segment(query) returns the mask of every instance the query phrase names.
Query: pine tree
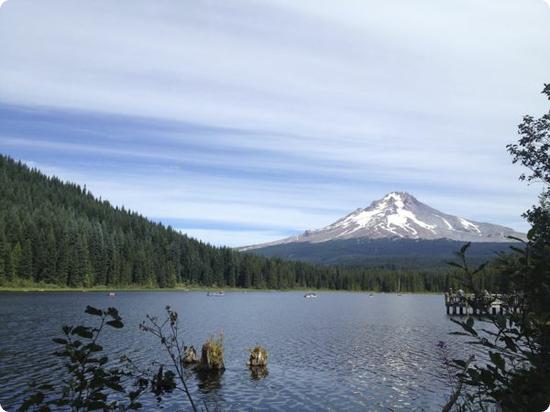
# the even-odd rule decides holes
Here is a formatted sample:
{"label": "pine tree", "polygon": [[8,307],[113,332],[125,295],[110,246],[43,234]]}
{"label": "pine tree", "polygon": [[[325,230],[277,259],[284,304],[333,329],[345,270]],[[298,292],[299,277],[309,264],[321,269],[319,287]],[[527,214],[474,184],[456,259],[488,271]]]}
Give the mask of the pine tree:
{"label": "pine tree", "polygon": [[167,266],[167,271],[165,288],[166,287],[172,288],[176,286],[176,270],[175,266],[173,262],[169,262]]}
{"label": "pine tree", "polygon": [[13,281],[15,277],[15,268],[13,264],[12,257],[11,249],[8,244],[4,252],[4,266],[5,278],[7,282]]}
{"label": "pine tree", "polygon": [[5,260],[5,256],[8,246],[5,238],[3,221],[1,219],[1,214],[0,216],[0,284],[4,285],[7,281],[6,275]]}
{"label": "pine tree", "polygon": [[43,255],[43,268],[41,272],[41,277],[42,281],[50,284],[54,284],[59,281],[58,276],[57,268],[58,250],[56,245],[56,241],[52,227],[48,230],[48,234],[45,241],[45,252]]}
{"label": "pine tree", "polygon": [[32,280],[33,276],[33,251],[30,239],[26,239],[23,244],[21,251],[21,258],[19,264],[19,276],[24,279]]}
{"label": "pine tree", "polygon": [[67,228],[63,227],[61,232],[58,236],[59,241],[57,243],[57,258],[55,264],[55,284],[62,285],[67,285],[68,273],[68,269],[69,249]]}
{"label": "pine tree", "polygon": [[4,251],[4,245],[0,239],[0,285],[3,285],[7,282],[5,270]]}
{"label": "pine tree", "polygon": [[22,252],[21,244],[18,241],[13,248],[11,254],[11,262],[13,269],[13,275],[11,275],[15,278],[20,277],[20,264]]}

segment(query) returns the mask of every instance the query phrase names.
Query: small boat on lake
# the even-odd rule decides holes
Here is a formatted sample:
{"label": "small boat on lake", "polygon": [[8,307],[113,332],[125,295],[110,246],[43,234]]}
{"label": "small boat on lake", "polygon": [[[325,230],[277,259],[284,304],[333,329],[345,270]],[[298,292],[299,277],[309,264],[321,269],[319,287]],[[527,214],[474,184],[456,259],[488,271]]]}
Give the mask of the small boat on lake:
{"label": "small boat on lake", "polygon": [[207,292],[207,296],[212,297],[223,297],[224,295],[224,291],[220,291],[218,292]]}
{"label": "small boat on lake", "polygon": [[116,295],[116,293],[114,292],[109,292],[108,295],[110,297],[115,297]]}
{"label": "small boat on lake", "polygon": [[304,296],[304,298],[308,299],[312,298],[316,298],[318,297],[316,293],[306,293]]}

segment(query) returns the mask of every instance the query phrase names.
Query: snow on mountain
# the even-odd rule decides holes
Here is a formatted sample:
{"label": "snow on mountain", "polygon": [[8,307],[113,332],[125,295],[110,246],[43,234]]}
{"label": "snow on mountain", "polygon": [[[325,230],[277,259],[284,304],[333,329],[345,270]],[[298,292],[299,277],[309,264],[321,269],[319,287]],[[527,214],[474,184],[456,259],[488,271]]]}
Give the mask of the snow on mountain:
{"label": "snow on mountain", "polygon": [[413,196],[405,192],[393,192],[388,194],[381,199],[373,202],[366,208],[358,209],[328,226],[318,230],[306,231],[300,235],[269,243],[242,248],[241,250],[248,250],[281,244],[297,242],[303,242],[318,243],[333,240],[364,238],[376,239],[387,238],[422,239],[447,239],[461,241],[484,242],[509,242],[508,236],[526,238],[523,234],[517,232],[510,228],[492,224],[476,222],[460,217],[449,215],[432,208],[418,200]]}

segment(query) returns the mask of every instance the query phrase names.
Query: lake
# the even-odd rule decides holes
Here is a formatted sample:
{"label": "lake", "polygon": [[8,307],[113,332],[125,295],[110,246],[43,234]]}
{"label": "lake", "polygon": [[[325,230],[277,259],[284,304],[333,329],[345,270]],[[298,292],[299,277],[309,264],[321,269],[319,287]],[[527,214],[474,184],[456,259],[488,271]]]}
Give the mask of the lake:
{"label": "lake", "polygon": [[[50,339],[61,336],[61,325],[96,320],[83,312],[87,304],[101,309],[112,305],[119,310],[125,324],[123,329],[107,329],[101,340],[104,346],[118,355],[126,354],[138,363],[162,358],[160,344],[151,336],[139,330],[138,325],[149,314],[163,316],[164,306],[169,305],[178,312],[183,326],[185,343],[199,348],[211,336],[224,331],[226,371],[218,381],[201,382],[191,371],[188,383],[197,402],[207,402],[210,410],[400,410],[440,410],[450,392],[437,348],[438,341],[447,341],[453,357],[464,356],[462,344],[453,345],[459,339],[448,334],[457,328],[447,319],[442,295],[405,295],[334,292],[320,292],[317,299],[304,299],[303,292],[228,292],[222,297],[207,297],[205,292],[118,292],[114,298],[103,292],[49,292],[45,293],[0,293],[0,404],[10,412],[19,405],[28,382],[34,379],[40,382],[59,380],[61,370],[57,358],[49,355],[56,346]],[[246,366],[248,350],[258,344],[269,350],[268,376],[255,380]],[[179,392],[158,403],[153,397],[144,399],[145,409],[187,410],[190,406]]]}

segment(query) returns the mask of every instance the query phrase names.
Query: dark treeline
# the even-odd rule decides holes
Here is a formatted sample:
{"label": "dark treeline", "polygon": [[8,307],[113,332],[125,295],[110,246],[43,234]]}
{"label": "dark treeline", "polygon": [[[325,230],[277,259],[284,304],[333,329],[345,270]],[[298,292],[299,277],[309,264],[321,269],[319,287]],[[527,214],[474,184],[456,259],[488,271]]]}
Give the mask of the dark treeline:
{"label": "dark treeline", "polygon": [[[381,266],[393,269],[403,268],[410,269],[431,269],[436,270],[445,269],[447,261],[463,246],[465,242],[445,239],[404,239],[388,238],[376,239],[360,238],[354,239],[333,240],[317,243],[301,242],[277,244],[252,250],[252,253],[268,257],[278,257],[290,260],[298,260],[316,264],[347,266]],[[480,264],[494,258],[497,253],[508,251],[511,246],[517,246],[519,242],[478,242],[472,244],[469,250],[469,259],[472,264]]]}
{"label": "dark treeline", "polygon": [[[357,290],[400,291],[441,291],[457,283],[452,277],[450,271],[394,270],[387,268],[345,268],[321,266],[241,253],[225,247],[215,247],[190,238],[169,227],[154,223],[139,215],[97,199],[85,188],[47,176],[7,157],[0,155],[0,286],[37,283],[73,287],[114,286],[173,287],[179,284],[230,287],[282,289],[298,287]],[[490,275],[486,282],[493,284]]]}

